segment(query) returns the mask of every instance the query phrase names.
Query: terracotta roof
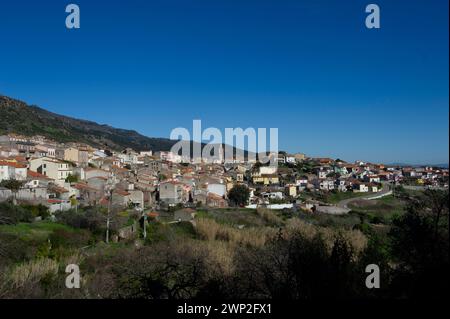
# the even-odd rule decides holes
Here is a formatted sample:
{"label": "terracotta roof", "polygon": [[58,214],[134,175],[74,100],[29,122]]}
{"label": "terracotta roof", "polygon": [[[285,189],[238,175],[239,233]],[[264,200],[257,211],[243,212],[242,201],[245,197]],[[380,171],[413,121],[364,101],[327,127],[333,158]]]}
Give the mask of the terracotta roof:
{"label": "terracotta roof", "polygon": [[103,169],[95,168],[85,168],[84,170],[85,172],[94,171],[102,171],[108,173],[110,172],[108,171]]}
{"label": "terracotta roof", "polygon": [[0,166],[7,166],[17,168],[27,168],[27,166],[23,164],[21,164],[14,162],[0,161]]}
{"label": "terracotta roof", "polygon": [[146,215],[150,217],[158,217],[159,215],[159,213],[155,212],[147,212]]}
{"label": "terracotta roof", "polygon": [[108,180],[108,178],[101,176],[96,176],[88,178],[88,180],[95,179]]}
{"label": "terracotta roof", "polygon": [[100,205],[104,206],[108,206],[109,202],[107,198],[106,197],[102,197],[99,203],[100,203]]}
{"label": "terracotta roof", "polygon": [[26,158],[22,156],[13,156],[15,157],[11,157],[8,159],[12,159],[17,161],[18,162],[26,162]]}
{"label": "terracotta roof", "polygon": [[223,197],[219,195],[212,193],[208,193],[207,197],[212,199],[223,200]]}
{"label": "terracotta roof", "polygon": [[115,192],[113,193],[123,196],[127,196],[131,194],[126,191],[117,189],[113,191]]}
{"label": "terracotta roof", "polygon": [[383,176],[387,175],[391,175],[393,173],[389,172],[379,172],[378,175],[383,175]]}
{"label": "terracotta roof", "polygon": [[70,192],[66,189],[65,188],[54,185],[51,185],[49,188],[49,190],[57,193],[67,193]]}
{"label": "terracotta roof", "polygon": [[163,184],[169,184],[178,185],[182,185],[184,184],[178,181],[170,180],[166,181],[162,181],[160,184],[162,185]]}
{"label": "terracotta roof", "polygon": [[78,183],[74,185],[73,188],[80,190],[85,189],[85,190],[100,191],[100,190],[83,183]]}
{"label": "terracotta roof", "polygon": [[113,165],[112,168],[120,172],[126,172],[130,171],[128,169],[119,167],[120,166]]}
{"label": "terracotta roof", "polygon": [[32,178],[45,179],[49,180],[50,178],[44,175],[34,171],[28,170],[27,172],[27,176]]}

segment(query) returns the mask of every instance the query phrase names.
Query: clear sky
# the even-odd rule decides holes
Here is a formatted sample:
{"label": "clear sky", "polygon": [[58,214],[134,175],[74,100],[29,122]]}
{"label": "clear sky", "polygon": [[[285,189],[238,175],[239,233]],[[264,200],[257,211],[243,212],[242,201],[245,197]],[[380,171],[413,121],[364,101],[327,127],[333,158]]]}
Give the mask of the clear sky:
{"label": "clear sky", "polygon": [[[373,0],[298,0],[294,1],[236,0],[143,0],[111,1],[71,0],[81,8],[81,30],[65,29],[65,7],[70,1],[0,1],[0,94],[11,96],[61,114],[87,119],[123,128],[134,129],[145,135],[156,137],[169,137],[172,128],[181,126],[191,129],[193,119],[201,119],[204,127],[278,127],[280,149],[316,156],[338,157],[347,160],[360,159],[377,162],[448,163],[449,143],[449,91],[448,0]],[[376,2],[381,8],[381,29],[366,29],[365,24],[365,5]]]}

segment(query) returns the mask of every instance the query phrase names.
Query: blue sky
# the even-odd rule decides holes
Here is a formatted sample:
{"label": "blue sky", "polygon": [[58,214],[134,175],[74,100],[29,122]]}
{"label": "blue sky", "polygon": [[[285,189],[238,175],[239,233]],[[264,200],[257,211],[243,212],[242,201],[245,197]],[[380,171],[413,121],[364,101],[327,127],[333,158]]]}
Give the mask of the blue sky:
{"label": "blue sky", "polygon": [[[328,156],[351,160],[361,159],[379,162],[448,163],[449,142],[448,0],[383,1],[339,0],[272,1],[258,0],[158,0],[98,1],[72,0],[81,8],[81,30],[65,29],[65,7],[70,1],[17,1],[0,3],[0,94],[8,95],[62,114],[136,130],[148,136],[169,137],[171,129],[179,126],[191,129],[193,119],[201,119],[203,127],[278,127],[280,149],[316,156]],[[376,2],[381,8],[381,29],[365,29],[365,5]]]}

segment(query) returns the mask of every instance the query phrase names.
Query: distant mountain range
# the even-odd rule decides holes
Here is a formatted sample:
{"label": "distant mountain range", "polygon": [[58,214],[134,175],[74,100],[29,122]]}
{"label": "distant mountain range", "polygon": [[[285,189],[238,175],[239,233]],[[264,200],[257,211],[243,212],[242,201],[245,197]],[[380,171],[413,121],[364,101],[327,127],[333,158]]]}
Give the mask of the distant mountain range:
{"label": "distant mountain range", "polygon": [[[155,138],[144,136],[133,130],[120,129],[86,120],[78,119],[53,113],[34,105],[29,105],[22,101],[5,96],[0,95],[0,135],[12,133],[28,136],[41,135],[61,143],[74,142],[84,143],[99,148],[106,148],[120,151],[128,147],[138,151],[148,150],[157,151],[169,151],[177,141],[164,138]],[[392,163],[388,165],[399,166],[428,166],[448,168],[448,164],[415,165],[402,163]],[[249,152],[244,151],[246,158]]]}
{"label": "distant mountain range", "polygon": [[389,166],[394,166],[405,167],[409,166],[410,167],[423,167],[427,166],[431,167],[448,168],[449,168],[449,164],[416,164],[398,163],[390,163]]}
{"label": "distant mountain range", "polygon": [[[153,150],[153,152],[160,151],[169,151],[172,146],[179,141],[165,138],[155,138],[144,136],[133,130],[120,129],[86,120],[78,119],[53,113],[34,105],[29,105],[22,101],[5,96],[0,95],[0,135],[14,133],[26,136],[40,135],[61,143],[74,142],[84,143],[97,148],[104,148],[119,151],[129,148],[139,151]],[[184,141],[182,147],[187,147],[190,142],[191,157],[193,156],[194,144],[197,142],[189,141]],[[247,158],[249,152],[244,149],[244,157]],[[234,155],[238,150],[233,147]],[[202,143],[202,149],[206,144]],[[222,147],[226,146],[222,143]]]}
{"label": "distant mountain range", "polygon": [[177,141],[164,138],[152,138],[144,136],[133,130],[128,130],[115,128],[108,125],[103,125],[90,121],[73,118],[53,113],[34,105],[28,105],[24,102],[15,99],[0,95],[0,135],[11,133],[21,134],[26,136],[41,135],[59,142],[81,142],[95,147],[121,150],[129,147],[137,151],[145,150],[162,151],[168,151]]}

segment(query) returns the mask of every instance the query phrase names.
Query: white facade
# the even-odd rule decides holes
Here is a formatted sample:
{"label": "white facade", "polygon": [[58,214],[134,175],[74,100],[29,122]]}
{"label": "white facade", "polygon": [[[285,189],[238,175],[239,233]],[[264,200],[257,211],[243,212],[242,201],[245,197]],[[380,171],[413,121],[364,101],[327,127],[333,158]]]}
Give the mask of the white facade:
{"label": "white facade", "polygon": [[68,163],[50,158],[46,157],[30,160],[30,170],[34,171],[56,180],[65,180],[68,176],[72,174],[72,169]]}
{"label": "white facade", "polygon": [[26,180],[27,174],[27,168],[25,167],[21,167],[20,165],[16,165],[15,163],[2,162],[1,164],[0,162],[0,181],[5,180],[15,179],[16,180],[22,181]]}
{"label": "white facade", "polygon": [[277,171],[277,167],[275,166],[261,166],[259,169],[259,174],[262,175],[271,175],[276,173]]}

